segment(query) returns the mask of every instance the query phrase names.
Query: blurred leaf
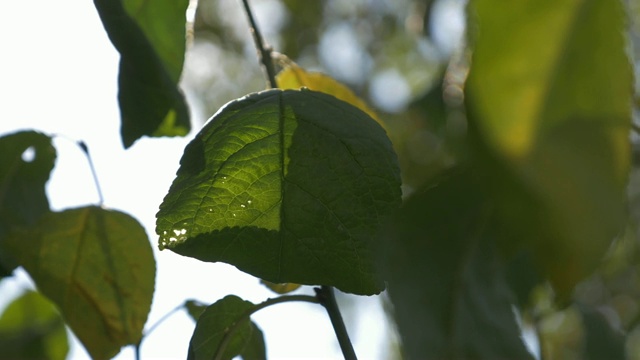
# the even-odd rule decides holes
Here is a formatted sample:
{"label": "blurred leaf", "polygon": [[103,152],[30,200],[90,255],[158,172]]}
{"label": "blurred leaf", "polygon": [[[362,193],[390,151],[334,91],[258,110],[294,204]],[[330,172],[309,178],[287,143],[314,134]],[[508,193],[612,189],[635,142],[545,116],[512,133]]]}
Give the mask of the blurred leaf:
{"label": "blurred leaf", "polygon": [[159,0],[155,1],[133,0],[93,0],[98,12],[111,41],[121,55],[119,75],[119,101],[122,121],[121,134],[124,146],[129,147],[142,136],[182,136],[187,134],[190,129],[188,109],[184,97],[178,87],[178,82],[184,61],[186,28],[186,19],[185,14],[189,0]]}
{"label": "blurred leaf", "polygon": [[625,336],[619,331],[614,330],[602,313],[584,306],[578,307],[582,316],[582,320],[584,327],[585,336],[584,343],[585,345],[584,358],[593,360],[604,359],[626,359],[625,352]]}
{"label": "blurred leaf", "polygon": [[197,322],[202,313],[205,311],[208,306],[208,305],[199,302],[195,300],[186,300],[184,305],[192,319]]}
{"label": "blurred leaf", "polygon": [[318,72],[308,72],[298,66],[294,63],[290,63],[275,77],[279,88],[284,89],[290,89],[297,90],[305,87],[311,90],[325,93],[333,96],[358,108],[366,113],[384,127],[384,123],[379,119],[377,115],[366,103],[366,102],[353,93],[348,87],[329,76]]}
{"label": "blurred leaf", "polygon": [[266,346],[263,333],[261,329],[254,323],[256,322],[251,322],[251,327],[252,329],[251,336],[248,342],[239,356],[244,360],[266,360]]}
{"label": "blurred leaf", "polygon": [[33,229],[12,233],[7,244],[33,279],[41,292],[55,303],[61,311],[67,323],[93,358],[110,358],[117,354],[122,346],[136,343],[141,339],[143,327],[150,309],[155,279],[155,262],[150,244],[144,230],[136,220],[126,214],[96,207],[87,207],[46,214]]}
{"label": "blurred leaf", "polygon": [[492,240],[495,225],[489,222],[490,208],[483,194],[472,180],[472,173],[456,172],[411,197],[394,217],[379,250],[388,284],[389,295],[394,305],[394,314],[402,340],[404,352],[408,359],[533,359],[525,347],[512,309],[513,296],[506,283],[503,263]]}
{"label": "blurred leaf", "polygon": [[50,137],[43,134],[31,131],[25,131],[7,135],[0,138],[0,278],[9,275],[18,265],[13,257],[3,246],[3,240],[10,230],[17,227],[32,226],[41,216],[49,211],[49,205],[45,190],[45,185],[54,166],[56,155],[55,149],[52,145]]}
{"label": "blurred leaf", "polygon": [[3,359],[39,359],[64,360],[68,354],[69,346],[65,326],[61,317],[49,301],[36,292],[28,291],[9,304],[0,317],[0,347]]}
{"label": "blurred leaf", "polygon": [[276,293],[280,294],[284,294],[289,293],[296,290],[301,286],[300,284],[290,283],[273,283],[265,280],[261,280],[261,284],[262,284],[270,289]]}
{"label": "blurred leaf", "polygon": [[213,359],[225,336],[235,325],[237,321],[242,321],[232,338],[228,343],[223,354],[222,359],[231,359],[241,353],[252,337],[252,324],[248,318],[241,319],[243,315],[252,309],[255,305],[236,296],[229,295],[209,306],[199,318],[189,345],[189,354],[188,359],[193,359],[197,360],[202,359]]}
{"label": "blurred leaf", "polygon": [[160,237],[160,247],[205,261],[224,261],[260,278],[277,283],[321,284],[335,286],[343,291],[360,294],[375,294],[383,289],[383,282],[376,276],[370,246],[371,239],[378,230],[380,220],[400,203],[400,180],[396,158],[391,145],[382,128],[360,110],[331,96],[309,90],[297,91],[275,89],[253,94],[228,104],[217,113],[186,148],[177,175],[158,212],[156,232]]}
{"label": "blurred leaf", "polygon": [[475,20],[472,63],[466,87],[466,96],[471,127],[478,132],[481,146],[486,146],[497,165],[494,169],[486,168],[505,217],[512,221],[513,239],[529,241],[536,253],[536,259],[544,275],[550,279],[561,297],[567,297],[575,284],[593,270],[614,237],[621,233],[625,220],[625,185],[630,160],[629,133],[631,93],[633,78],[626,53],[624,15],[620,2],[606,0],[520,1],[505,8],[496,0],[478,0],[470,3],[471,15]]}

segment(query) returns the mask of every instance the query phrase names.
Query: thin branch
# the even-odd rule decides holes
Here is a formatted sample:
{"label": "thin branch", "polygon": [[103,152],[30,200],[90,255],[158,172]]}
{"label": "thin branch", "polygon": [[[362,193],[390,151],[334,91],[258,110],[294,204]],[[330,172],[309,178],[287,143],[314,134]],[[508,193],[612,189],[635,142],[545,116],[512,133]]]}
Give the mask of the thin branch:
{"label": "thin branch", "polygon": [[337,304],[333,288],[329,286],[323,286],[320,288],[315,288],[317,296],[321,303],[326,309],[328,313],[345,360],[358,360],[354,350]]}
{"label": "thin branch", "polygon": [[221,360],[225,350],[235,334],[245,322],[249,320],[251,315],[256,312],[269,306],[287,302],[296,302],[300,301],[302,302],[319,303],[319,299],[317,297],[306,295],[288,295],[269,299],[259,304],[242,314],[231,326],[224,336],[214,356],[214,360]]}
{"label": "thin branch", "polygon": [[88,147],[84,141],[77,141],[77,145],[82,149],[86,156],[90,167],[93,178],[97,191],[99,198],[99,204],[101,207],[104,203],[104,198],[101,189],[100,185],[94,165]]}
{"label": "thin branch", "polygon": [[144,332],[140,340],[135,346],[135,356],[136,360],[140,360],[140,348],[143,340],[152,332],[162,323],[167,320],[170,316],[174,314],[186,306],[182,304],[177,306],[173,309],[164,315]]}
{"label": "thin branch", "polygon": [[253,15],[247,0],[242,0],[250,25],[250,30],[253,36],[255,46],[258,52],[259,58],[262,64],[270,87],[273,88],[278,88],[275,76],[275,69],[271,55],[272,49],[264,45],[263,39]]}

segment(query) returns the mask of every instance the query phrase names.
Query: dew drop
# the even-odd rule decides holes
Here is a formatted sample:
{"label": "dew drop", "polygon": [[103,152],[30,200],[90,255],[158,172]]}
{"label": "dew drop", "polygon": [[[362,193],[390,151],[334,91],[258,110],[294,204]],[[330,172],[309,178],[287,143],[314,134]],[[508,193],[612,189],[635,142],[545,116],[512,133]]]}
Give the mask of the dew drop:
{"label": "dew drop", "polygon": [[240,208],[244,208],[247,207],[243,204],[239,205],[242,207]]}
{"label": "dew drop", "polygon": [[251,200],[248,200],[247,203],[248,204],[250,205],[252,202]]}

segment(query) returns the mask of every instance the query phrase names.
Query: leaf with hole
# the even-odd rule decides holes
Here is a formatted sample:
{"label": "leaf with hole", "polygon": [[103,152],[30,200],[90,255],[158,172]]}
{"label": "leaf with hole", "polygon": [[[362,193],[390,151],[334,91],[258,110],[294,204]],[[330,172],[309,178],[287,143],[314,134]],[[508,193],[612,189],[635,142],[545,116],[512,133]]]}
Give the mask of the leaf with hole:
{"label": "leaf with hole", "polygon": [[85,207],[45,215],[32,229],[13,232],[7,240],[7,246],[34,280],[39,290],[56,304],[67,323],[93,358],[110,358],[117,354],[122,346],[136,343],[141,339],[143,327],[150,309],[155,279],[155,262],[150,244],[144,230],[136,220],[123,213],[96,207]]}
{"label": "leaf with hole", "polygon": [[253,94],[228,104],[213,117],[186,148],[177,175],[157,214],[156,232],[160,237],[160,247],[205,261],[223,261],[251,274],[271,282],[334,286],[345,292],[364,294],[378,293],[384,288],[383,281],[376,275],[370,241],[379,229],[381,220],[399,205],[401,199],[399,170],[392,146],[381,126],[360,110],[329,95],[308,90],[297,91],[276,89]]}
{"label": "leaf with hole", "polygon": [[0,137],[0,276],[9,275],[18,264],[11,254],[3,245],[3,239],[12,229],[31,226],[35,224],[41,216],[49,211],[49,204],[45,191],[45,185],[54,166],[56,153],[49,136],[31,131],[24,131]]}

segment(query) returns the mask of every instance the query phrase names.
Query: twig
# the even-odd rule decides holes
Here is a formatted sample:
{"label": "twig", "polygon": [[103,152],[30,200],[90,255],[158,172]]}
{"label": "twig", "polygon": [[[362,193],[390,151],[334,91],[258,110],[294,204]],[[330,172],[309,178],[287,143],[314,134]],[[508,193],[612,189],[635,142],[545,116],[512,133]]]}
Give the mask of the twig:
{"label": "twig", "polygon": [[250,28],[259,57],[260,61],[263,66],[270,88],[278,88],[275,76],[275,70],[271,54],[272,50],[264,45],[262,37],[247,0],[242,0],[250,25]]}
{"label": "twig", "polygon": [[101,207],[104,203],[104,200],[100,185],[94,165],[88,147],[84,141],[77,141],[78,146],[82,149],[86,156],[88,160],[89,165],[94,181],[97,191],[99,198],[99,204]]}
{"label": "twig", "polygon": [[140,348],[143,340],[152,332],[162,323],[175,313],[186,306],[182,304],[177,306],[173,309],[164,315],[144,332],[139,342],[135,346],[135,356],[136,360],[140,360]]}
{"label": "twig", "polygon": [[328,313],[345,360],[358,360],[354,350],[337,304],[333,288],[329,286],[323,286],[320,288],[315,288],[317,296],[321,303],[326,309]]}

